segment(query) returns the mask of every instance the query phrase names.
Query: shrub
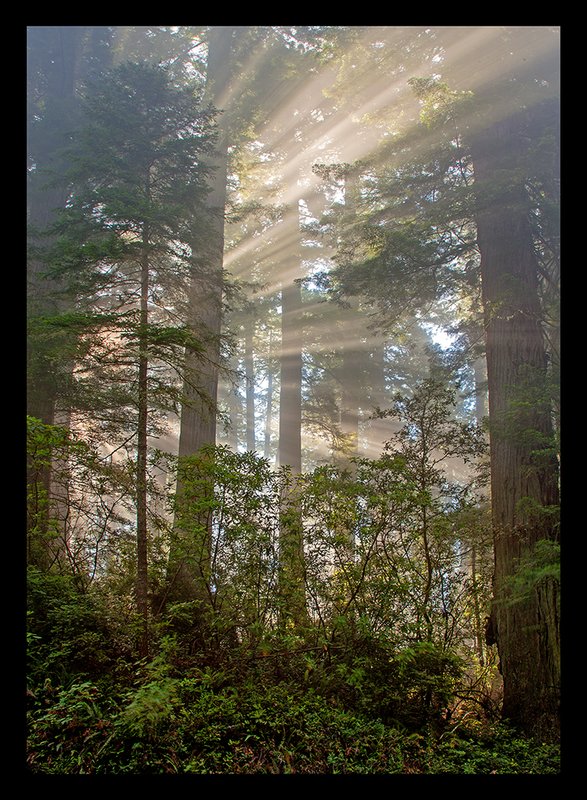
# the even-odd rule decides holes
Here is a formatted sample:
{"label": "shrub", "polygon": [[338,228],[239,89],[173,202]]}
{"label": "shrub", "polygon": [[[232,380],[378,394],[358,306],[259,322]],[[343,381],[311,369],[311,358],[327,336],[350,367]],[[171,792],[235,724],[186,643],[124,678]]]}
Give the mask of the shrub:
{"label": "shrub", "polygon": [[342,705],[336,700],[290,683],[220,686],[222,679],[207,670],[176,678],[152,664],[135,689],[114,693],[85,680],[54,691],[48,687],[43,700],[29,715],[29,766],[33,772],[53,774],[284,774],[556,774],[559,770],[559,747],[524,739],[504,725],[489,725],[464,718],[438,736],[429,726],[413,732]]}
{"label": "shrub", "polygon": [[27,589],[28,597],[28,619],[27,646],[29,687],[33,690],[48,679],[56,684],[79,681],[82,677],[96,679],[111,667],[119,654],[105,620],[105,614],[91,595],[78,591],[72,576],[44,573],[31,566],[28,571]]}
{"label": "shrub", "polygon": [[89,681],[74,683],[67,688],[54,688],[48,680],[37,696],[37,707],[28,712],[28,735],[27,762],[31,771],[48,774],[62,773],[81,774],[93,772],[96,748],[107,736],[111,723],[99,706],[100,691],[96,685]]}
{"label": "shrub", "polygon": [[560,746],[542,743],[528,738],[523,738],[516,731],[501,723],[488,725],[475,721],[469,721],[464,726],[446,732],[432,752],[426,767],[427,772],[438,774],[558,774],[560,770]]}

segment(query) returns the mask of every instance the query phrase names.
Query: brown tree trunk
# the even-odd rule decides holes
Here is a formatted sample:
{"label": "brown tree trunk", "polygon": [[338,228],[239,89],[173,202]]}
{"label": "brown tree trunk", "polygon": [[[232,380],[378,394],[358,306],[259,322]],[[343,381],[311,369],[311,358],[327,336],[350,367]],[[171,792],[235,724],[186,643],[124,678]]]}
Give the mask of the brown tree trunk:
{"label": "brown tree trunk", "polygon": [[297,279],[301,277],[301,247],[297,206],[285,219],[285,233],[291,244],[282,266],[283,282],[281,297],[281,314],[282,330],[281,341],[278,464],[291,470],[291,484],[285,488],[281,503],[280,548],[280,590],[282,606],[282,621],[299,626],[303,626],[306,616],[302,520],[296,493],[296,478],[302,470],[301,436],[302,414],[302,354],[303,330],[301,286]]}
{"label": "brown tree trunk", "polygon": [[[484,629],[482,618],[482,613],[479,595],[477,576],[477,547],[474,541],[471,546],[470,569],[472,584],[473,607],[476,648],[480,665],[484,666],[486,661]],[[486,386],[487,382],[486,361],[485,356],[475,359],[473,366],[475,382],[475,416],[477,425],[481,426],[487,415],[487,395]]]}
{"label": "brown tree trunk", "polygon": [[[194,275],[189,298],[190,316],[188,323],[205,346],[204,354],[186,353],[184,394],[186,399],[182,406],[178,454],[180,458],[193,455],[203,446],[216,444],[216,409],[218,388],[223,280],[224,232],[228,147],[228,133],[220,122],[220,135],[213,161],[208,204],[212,219],[210,238],[207,247],[208,261],[205,273]],[[176,526],[177,545],[172,545],[169,558],[167,599],[200,599],[208,597],[206,555],[210,550],[210,531],[206,542],[190,543]],[[211,30],[208,45],[207,84],[206,94],[212,104],[219,108],[232,69],[231,56],[234,27],[216,27]],[[183,490],[178,479],[177,492],[179,496]]]}
{"label": "brown tree trunk", "polygon": [[[557,461],[546,453],[552,434],[550,408],[539,392],[547,367],[538,293],[538,274],[523,183],[516,177],[519,167],[522,118],[513,116],[496,123],[475,137],[473,150],[478,203],[477,227],[481,261],[482,285],[485,316],[490,432],[491,490],[495,551],[492,629],[499,653],[504,684],[503,716],[528,733],[556,739],[559,726],[559,616],[558,582],[551,578],[534,587],[527,596],[516,597],[510,582],[522,558],[532,557],[538,540],[558,538],[558,528],[545,510],[558,504]],[[545,455],[536,455],[542,446]]]}
{"label": "brown tree trunk", "polygon": [[[179,455],[191,455],[197,452],[203,444],[215,444],[216,432],[216,408],[220,354],[221,313],[222,305],[224,241],[224,221],[226,197],[228,138],[227,131],[219,121],[220,133],[212,166],[208,204],[211,213],[210,242],[206,249],[208,256],[205,274],[194,276],[191,291],[189,324],[193,326],[196,335],[206,343],[206,351],[204,360],[199,355],[187,356],[186,373],[190,376],[186,386],[187,402],[182,406],[179,451]],[[219,103],[230,75],[230,62],[233,28],[216,27],[211,30],[208,44],[207,85],[206,93],[209,101],[215,106]]]}
{"label": "brown tree trunk", "polygon": [[301,444],[301,390],[302,368],[301,339],[301,290],[299,284],[293,282],[282,289],[282,343],[278,459],[279,466],[291,468],[292,483],[285,491],[282,500],[282,514],[280,530],[280,588],[283,610],[283,621],[290,620],[297,626],[302,625],[306,617],[302,522],[296,494],[296,476],[300,474],[302,469]]}
{"label": "brown tree trunk", "polygon": [[[34,164],[27,192],[28,221],[32,246],[48,244],[47,229],[55,222],[57,213],[65,206],[70,187],[62,181],[48,187],[43,176],[45,170],[53,171],[56,175],[63,174],[61,150],[67,145],[67,137],[73,124],[77,84],[83,77],[86,66],[82,57],[97,57],[106,29],[75,26],[56,26],[39,29],[46,51],[43,113],[45,117],[36,125],[29,119],[30,157]],[[40,474],[28,475],[29,482],[35,482],[49,501],[46,521],[28,534],[37,540],[29,552],[33,563],[45,570],[67,563],[67,532],[68,495],[67,464],[60,462],[45,467]],[[51,355],[47,356],[38,340],[29,348],[27,370],[27,414],[49,425],[69,425],[69,413],[67,409],[56,410],[59,388]],[[37,257],[27,263],[27,289],[28,313],[31,319],[60,313],[64,308],[62,299],[56,299],[60,285],[45,276],[46,265]],[[59,536],[49,534],[49,514],[58,524]],[[96,31],[88,43],[88,32]],[[36,36],[31,32],[33,43]]]}
{"label": "brown tree trunk", "polygon": [[271,442],[272,424],[273,402],[273,369],[272,346],[272,333],[270,329],[269,334],[269,350],[267,360],[267,382],[265,410],[264,445],[264,458],[269,459],[271,455]]}
{"label": "brown tree trunk", "polygon": [[139,655],[145,658],[148,654],[148,525],[147,515],[148,499],[147,486],[148,428],[148,344],[147,327],[149,319],[148,309],[149,287],[149,258],[147,250],[149,242],[148,232],[143,230],[143,252],[141,266],[139,320],[140,324],[138,366],[138,398],[136,484],[136,518],[137,532],[136,561],[136,599],[137,609],[141,622],[139,637]]}
{"label": "brown tree trunk", "polygon": [[294,474],[301,474],[301,423],[302,419],[301,404],[302,361],[301,344],[302,323],[301,316],[301,291],[299,283],[292,282],[282,288],[282,337],[279,427],[279,466],[289,466]]}
{"label": "brown tree trunk", "polygon": [[245,339],[245,350],[244,354],[245,366],[246,398],[246,443],[247,451],[254,452],[256,449],[255,426],[255,383],[253,353],[253,331],[251,326],[255,324],[253,319],[245,327],[244,337]]}

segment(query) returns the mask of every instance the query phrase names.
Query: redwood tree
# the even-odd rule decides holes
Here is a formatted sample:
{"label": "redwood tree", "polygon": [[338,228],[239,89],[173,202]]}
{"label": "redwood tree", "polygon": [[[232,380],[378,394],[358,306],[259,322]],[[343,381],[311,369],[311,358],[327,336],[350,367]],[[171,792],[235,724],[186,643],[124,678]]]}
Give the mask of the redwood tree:
{"label": "redwood tree", "polygon": [[560,673],[558,548],[558,464],[553,429],[556,389],[552,386],[559,354],[551,346],[557,335],[552,313],[557,303],[558,234],[555,211],[558,201],[558,31],[553,28],[500,28],[491,29],[477,52],[479,71],[457,60],[465,48],[450,49],[455,29],[431,29],[427,36],[438,48],[430,73],[441,69],[443,80],[418,78],[410,81],[423,105],[420,146],[414,134],[390,142],[387,170],[378,168],[371,194],[380,200],[366,216],[362,240],[368,244],[364,261],[342,259],[335,274],[344,291],[371,296],[388,319],[399,312],[420,312],[439,296],[459,298],[481,283],[488,379],[492,505],[495,546],[494,600],[487,631],[489,642],[497,644],[504,684],[503,716],[525,732],[549,739],[558,737]]}
{"label": "redwood tree", "polygon": [[539,294],[539,271],[530,222],[531,213],[523,177],[518,170],[528,140],[528,114],[520,112],[504,119],[479,132],[472,141],[478,202],[476,217],[485,314],[486,348],[489,401],[492,515],[494,528],[494,601],[488,631],[489,642],[497,642],[504,682],[503,716],[527,731],[547,738],[558,735],[560,678],[559,581],[551,569],[525,592],[515,592],[515,582],[521,570],[542,566],[539,560],[549,552],[555,557],[559,535],[556,511],[558,504],[558,464],[553,449],[552,411],[546,388],[548,362]]}
{"label": "redwood tree", "polygon": [[[188,349],[186,353],[186,376],[180,422],[179,445],[179,458],[188,458],[196,454],[204,445],[215,445],[218,383],[221,355],[220,339],[222,326],[224,235],[225,211],[227,191],[229,133],[225,123],[219,126],[219,134],[214,151],[208,158],[209,169],[207,206],[210,217],[209,231],[205,243],[194,236],[194,248],[200,249],[201,267],[192,277],[189,291],[186,322],[205,344],[205,360]],[[176,521],[174,539],[169,556],[168,583],[165,599],[194,599],[206,593],[210,544],[207,534],[202,542],[192,542]],[[221,107],[234,65],[232,60],[236,29],[232,27],[213,27],[208,34],[208,49],[205,98],[212,107]],[[179,498],[183,490],[180,470],[178,477],[177,492]],[[194,231],[199,227],[194,221]]]}

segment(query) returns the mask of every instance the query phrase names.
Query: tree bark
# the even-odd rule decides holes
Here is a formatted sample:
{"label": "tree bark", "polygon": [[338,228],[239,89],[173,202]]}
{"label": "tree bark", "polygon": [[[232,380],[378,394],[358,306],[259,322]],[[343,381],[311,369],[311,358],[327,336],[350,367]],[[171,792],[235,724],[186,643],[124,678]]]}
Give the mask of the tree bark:
{"label": "tree bark", "polygon": [[300,474],[302,469],[301,452],[301,424],[302,420],[301,399],[302,364],[301,341],[302,328],[301,311],[302,305],[300,284],[293,281],[282,288],[282,315],[281,372],[279,426],[279,454],[278,458],[280,466],[289,466],[294,474]]}
{"label": "tree bark", "polygon": [[[216,406],[218,385],[218,367],[220,359],[220,340],[223,279],[224,231],[224,219],[226,199],[228,136],[224,126],[219,122],[220,133],[215,155],[211,165],[213,172],[210,181],[210,193],[208,203],[212,220],[208,250],[208,263],[204,275],[194,275],[191,293],[189,322],[199,336],[207,342],[205,359],[187,354],[186,373],[191,376],[186,388],[187,402],[182,406],[179,448],[179,456],[195,454],[203,444],[214,444],[216,436]],[[206,94],[209,101],[215,106],[218,102],[230,75],[230,57],[234,29],[229,27],[218,27],[211,30],[208,44],[207,85]]]}
{"label": "tree bark", "polygon": [[290,467],[292,477],[291,485],[286,488],[282,500],[282,513],[280,529],[280,589],[284,622],[292,621],[295,626],[303,625],[306,618],[303,542],[303,528],[296,493],[296,477],[302,472],[301,439],[301,424],[302,420],[301,403],[302,360],[301,341],[302,328],[301,311],[302,305],[300,284],[293,282],[282,289],[282,339],[278,459],[279,467]]}
{"label": "tree bark", "polygon": [[[213,445],[216,441],[216,411],[218,388],[223,280],[224,222],[227,186],[228,136],[224,126],[219,122],[219,139],[211,165],[213,172],[211,177],[208,205],[211,215],[210,237],[206,249],[208,262],[204,273],[194,275],[190,292],[188,324],[192,326],[195,334],[206,346],[203,354],[186,353],[184,394],[186,399],[182,406],[181,412],[178,454],[180,458],[193,455],[205,445]],[[179,546],[172,545],[169,558],[167,599],[200,599],[209,597],[205,584],[207,571],[199,555],[195,560],[186,555],[195,547],[198,554],[210,552],[210,541],[198,543],[187,542],[176,524],[176,534]],[[207,83],[206,94],[209,102],[217,107],[231,73],[231,55],[234,31],[232,27],[211,28],[208,45]],[[182,486],[178,479],[176,493],[181,496]]]}
{"label": "tree bark", "polygon": [[272,426],[273,404],[273,369],[272,346],[272,332],[270,329],[269,334],[269,348],[267,360],[267,382],[265,410],[264,445],[264,457],[268,460],[271,456],[271,440]]}
{"label": "tree bark", "polygon": [[[552,579],[535,587],[527,597],[515,597],[511,583],[522,558],[531,557],[539,539],[557,540],[558,528],[549,513],[531,514],[528,510],[528,499],[536,509],[550,509],[558,504],[557,462],[545,452],[552,435],[550,408],[540,396],[540,383],[545,377],[547,364],[538,291],[538,273],[523,182],[518,178],[523,134],[523,117],[520,113],[495,123],[473,138],[473,152],[478,209],[477,218],[478,242],[481,254],[482,287],[485,318],[490,431],[491,492],[494,539],[494,599],[492,611],[492,629],[499,653],[504,684],[503,716],[528,733],[555,739],[559,731],[559,672],[558,583]],[[535,454],[543,446],[545,455]]]}
{"label": "tree bark", "polygon": [[350,466],[350,459],[358,455],[359,445],[359,400],[361,389],[360,382],[362,357],[365,353],[361,349],[353,346],[347,339],[342,348],[342,376],[340,418],[340,425],[343,438],[343,463]]}
{"label": "tree bark", "polygon": [[[45,171],[53,172],[53,178],[64,173],[62,149],[66,146],[75,115],[77,86],[91,69],[106,65],[106,42],[110,35],[109,28],[74,26],[42,26],[29,29],[29,89],[32,107],[28,123],[29,160],[31,169],[27,191],[28,224],[31,231],[30,239],[33,246],[46,244],[50,226],[55,222],[57,213],[64,208],[70,189],[66,182],[55,180],[52,186],[46,186]],[[69,425],[69,411],[63,407],[56,409],[61,389],[50,353],[43,352],[43,343],[29,342],[27,357],[27,414],[49,425]],[[68,465],[61,463],[45,467],[41,475],[29,476],[29,481],[37,481],[51,501],[51,515],[59,521],[60,537],[48,536],[41,546],[33,548],[35,564],[46,571],[60,562],[67,563],[67,482],[57,482],[54,477],[57,472],[65,476]],[[51,316],[64,310],[64,301],[56,298],[60,285],[44,276],[46,265],[38,258],[31,258],[27,265],[27,300],[29,318]],[[37,91],[43,96],[40,109],[34,106]],[[41,534],[41,540],[48,533],[46,528]]]}
{"label": "tree bark", "polygon": [[288,467],[291,472],[291,483],[285,487],[281,502],[280,547],[280,588],[283,623],[300,627],[305,623],[306,616],[302,520],[296,490],[296,478],[302,471],[301,433],[302,417],[302,352],[303,330],[301,285],[297,279],[301,277],[301,244],[297,203],[295,209],[285,218],[285,236],[292,243],[280,267],[283,275],[281,298],[281,340],[278,463],[280,467]]}
{"label": "tree bark", "polygon": [[245,324],[244,340],[245,338],[245,350],[244,354],[245,366],[246,398],[246,441],[247,451],[254,452],[256,449],[255,424],[255,383],[253,353],[253,331],[250,325],[254,325],[254,320],[250,320],[250,324]]}
{"label": "tree bark", "polygon": [[[473,610],[474,615],[476,648],[480,665],[484,666],[486,661],[484,629],[482,621],[482,612],[480,603],[477,576],[477,547],[474,541],[471,546],[470,569],[472,584]],[[484,356],[475,360],[473,366],[475,382],[475,417],[477,426],[481,426],[487,415],[487,381],[486,360]]]}
{"label": "tree bark", "polygon": [[137,609],[141,622],[139,637],[139,655],[145,658],[148,654],[148,529],[147,511],[148,503],[147,480],[148,434],[148,367],[149,363],[147,326],[149,319],[148,307],[149,295],[149,257],[148,253],[149,239],[148,232],[145,226],[143,233],[143,252],[141,261],[139,322],[140,326],[138,364],[138,396],[136,483],[136,518],[137,532],[136,561],[136,599]]}

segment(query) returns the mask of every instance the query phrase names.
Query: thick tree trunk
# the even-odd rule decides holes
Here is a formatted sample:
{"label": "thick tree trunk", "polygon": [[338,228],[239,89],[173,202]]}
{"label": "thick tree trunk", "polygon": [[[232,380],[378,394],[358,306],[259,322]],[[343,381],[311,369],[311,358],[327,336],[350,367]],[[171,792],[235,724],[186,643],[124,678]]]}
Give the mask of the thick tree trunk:
{"label": "thick tree trunk", "polygon": [[[220,354],[221,313],[222,305],[224,241],[224,219],[226,199],[228,144],[228,134],[220,120],[220,134],[212,167],[208,204],[211,214],[210,242],[207,247],[208,261],[204,275],[195,275],[191,289],[189,322],[193,327],[196,335],[206,342],[205,358],[187,355],[186,373],[189,377],[186,387],[187,402],[182,406],[179,451],[179,456],[195,454],[204,444],[214,444],[216,436],[216,408]],[[214,106],[219,102],[229,77],[233,28],[214,28],[210,31],[207,71],[207,97]]]}
{"label": "thick tree trunk", "polygon": [[547,369],[538,293],[538,275],[523,184],[516,176],[522,139],[521,117],[510,117],[494,124],[474,139],[474,158],[478,203],[477,222],[485,316],[490,430],[491,489],[495,550],[494,599],[492,614],[492,639],[497,643],[504,683],[503,715],[526,732],[556,739],[559,723],[559,671],[558,584],[552,578],[534,587],[527,596],[515,597],[510,582],[522,559],[531,558],[538,540],[557,538],[559,530],[546,510],[558,504],[557,463],[547,452],[552,433],[550,408],[539,392]]}
{"label": "thick tree trunk", "polygon": [[301,423],[302,419],[301,404],[302,361],[301,344],[302,325],[301,314],[301,291],[299,283],[292,282],[282,288],[282,315],[281,373],[279,425],[279,466],[289,466],[294,474],[301,474]]}
{"label": "thick tree trunk", "polygon": [[148,453],[148,364],[149,366],[147,327],[149,319],[148,307],[149,295],[149,280],[148,231],[143,232],[143,254],[141,266],[140,293],[140,324],[138,366],[138,394],[136,484],[136,524],[137,528],[136,563],[136,604],[141,623],[141,629],[139,635],[139,655],[145,658],[148,654],[148,521],[147,517],[148,497],[147,485],[148,475],[147,463]]}
{"label": "thick tree trunk", "polygon": [[281,295],[281,318],[282,326],[281,341],[278,464],[291,470],[291,484],[284,489],[282,500],[280,534],[280,589],[282,608],[282,621],[286,624],[303,625],[306,617],[303,542],[303,531],[296,490],[296,478],[302,470],[301,434],[302,416],[302,356],[303,330],[301,286],[297,278],[301,278],[301,247],[297,206],[294,212],[287,216],[285,232],[292,244],[280,268],[284,277]]}
{"label": "thick tree trunk", "polygon": [[[46,171],[52,171],[54,178],[64,172],[61,151],[66,145],[74,122],[77,85],[93,64],[98,67],[106,62],[103,45],[109,34],[108,29],[71,26],[30,28],[30,66],[31,98],[35,97],[36,79],[34,65],[37,58],[41,61],[38,68],[43,77],[41,88],[43,99],[40,119],[34,120],[38,112],[33,108],[29,122],[29,158],[31,169],[27,191],[27,209],[31,243],[34,247],[48,244],[47,232],[66,202],[70,187],[62,181],[47,187]],[[51,516],[59,525],[59,536],[51,535],[48,530],[49,519],[35,531],[36,545],[30,549],[33,563],[45,570],[68,563],[67,544],[68,489],[67,464],[56,463],[43,469],[42,474],[28,477],[29,481],[36,481],[51,503]],[[45,351],[43,341],[30,340],[27,356],[27,414],[49,425],[69,425],[69,414],[66,408],[56,409],[60,388],[51,353]],[[45,276],[46,266],[39,258],[32,258],[27,265],[27,310],[30,319],[57,314],[64,310],[63,299],[57,299],[60,286]]]}
{"label": "thick tree trunk", "polygon": [[[212,167],[208,205],[212,219],[209,242],[206,248],[209,260],[204,274],[194,275],[189,300],[190,310],[188,323],[193,327],[195,335],[206,345],[204,354],[186,354],[184,394],[186,398],[181,411],[179,446],[178,453],[180,458],[193,455],[205,445],[214,445],[216,440],[216,411],[220,357],[221,312],[222,306],[224,239],[228,146],[227,132],[220,122],[220,134]],[[202,562],[202,553],[210,553],[210,530],[207,542],[189,542],[176,525],[177,544],[172,545],[169,559],[167,599],[208,599],[208,589],[206,583],[208,570]],[[232,68],[231,57],[234,29],[230,27],[216,27],[211,30],[208,44],[207,97],[218,108]],[[178,479],[177,494],[182,494],[182,484]]]}
{"label": "thick tree trunk", "polygon": [[[256,451],[255,422],[255,383],[253,353],[253,329],[247,324],[245,328],[245,354],[244,352],[245,366],[246,398],[246,443],[247,451]],[[250,323],[254,326],[254,320]]]}

